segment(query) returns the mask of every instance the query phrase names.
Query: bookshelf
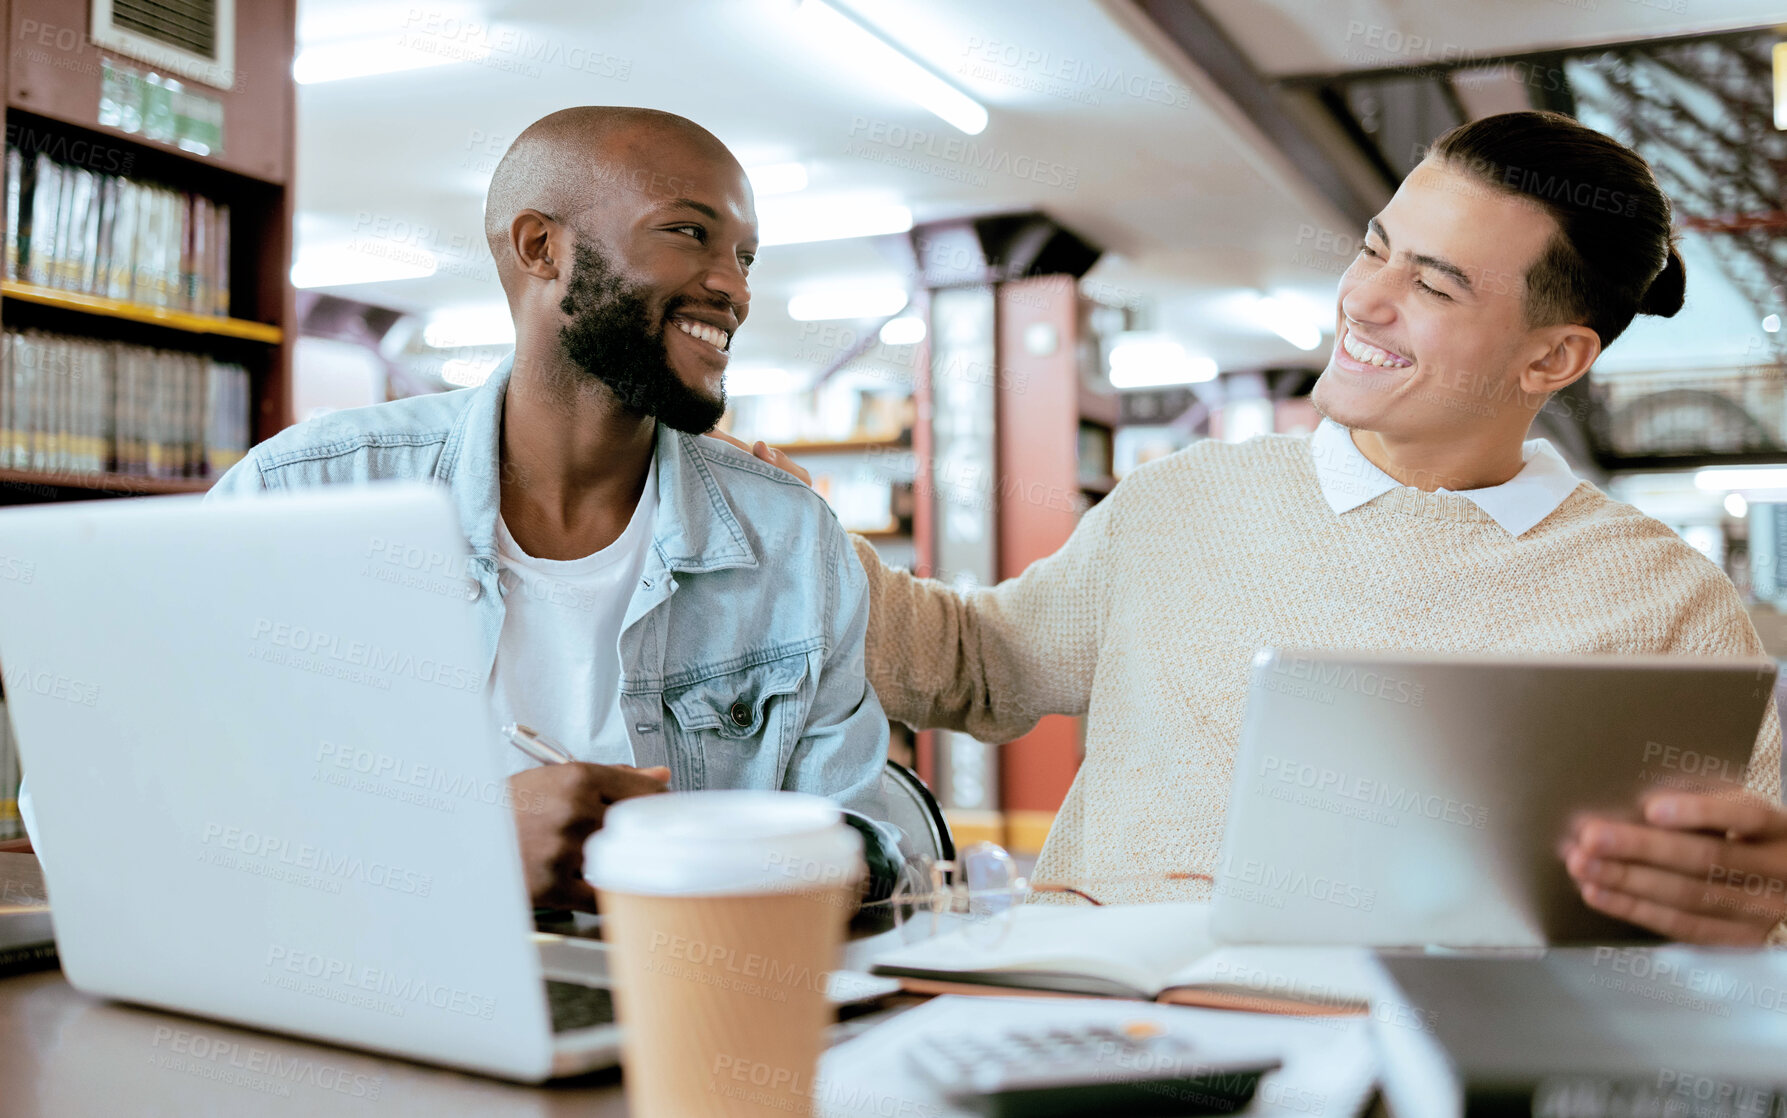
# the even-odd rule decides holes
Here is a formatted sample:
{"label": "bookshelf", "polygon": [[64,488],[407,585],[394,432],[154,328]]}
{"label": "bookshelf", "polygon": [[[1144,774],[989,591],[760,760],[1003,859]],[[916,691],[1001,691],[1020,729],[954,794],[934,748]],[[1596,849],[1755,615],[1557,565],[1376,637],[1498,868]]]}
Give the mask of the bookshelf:
{"label": "bookshelf", "polygon": [[[1092,303],[1081,295],[1073,277],[1043,274],[1000,284],[997,295],[996,362],[1001,374],[996,406],[996,469],[1005,486],[997,510],[997,578],[1015,578],[1034,562],[1058,551],[1071,535],[1083,512],[1113,490],[1113,448],[1121,410],[1117,396],[1093,388],[1102,368],[1092,324]],[[1083,749],[1083,720],[1054,715],[1045,717],[1034,730],[1000,751],[999,800],[1004,816],[1005,844],[1016,853],[1036,854],[1079,767]]]}
{"label": "bookshelf", "polygon": [[[89,4],[54,0],[0,0],[10,48],[0,60],[7,145],[21,154],[5,168],[18,174],[21,195],[35,184],[42,157],[76,179],[91,179],[92,233],[60,234],[75,256],[63,274],[31,273],[21,255],[0,280],[0,325],[8,334],[8,360],[20,336],[109,355],[87,402],[0,413],[0,504],[204,492],[240,451],[291,424],[290,369],[296,322],[295,294],[290,285],[296,92],[289,71],[295,48],[296,0],[236,4],[236,82],[227,90],[184,78],[182,125],[204,113],[221,128],[221,142],[196,143],[151,129],[146,93],[140,123],[127,112],[101,120],[119,101],[119,73],[153,74],[158,64],[94,45],[89,35]],[[88,422],[83,462],[6,454],[21,413],[37,426]],[[5,228],[21,250],[38,231],[26,223],[35,192],[15,204],[9,193]],[[142,245],[160,243],[175,263],[146,273]],[[108,288],[105,260],[131,257],[123,288]],[[142,199],[136,211],[148,232],[105,239],[133,213],[132,197]],[[59,366],[45,362],[39,379],[54,379]],[[136,363],[129,378],[122,371],[126,352]],[[72,446],[82,432],[62,427]],[[163,37],[173,42],[182,32],[170,26]]]}

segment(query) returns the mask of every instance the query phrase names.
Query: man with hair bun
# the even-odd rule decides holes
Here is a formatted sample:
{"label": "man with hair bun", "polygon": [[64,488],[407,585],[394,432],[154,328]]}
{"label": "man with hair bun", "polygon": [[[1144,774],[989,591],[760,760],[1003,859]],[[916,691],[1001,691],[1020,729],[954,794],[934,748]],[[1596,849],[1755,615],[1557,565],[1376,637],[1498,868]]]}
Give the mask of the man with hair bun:
{"label": "man with hair bun", "polygon": [[[1764,655],[1741,600],[1726,576],[1667,527],[1579,479],[1529,425],[1551,395],[1579,380],[1639,313],[1671,317],[1682,307],[1685,273],[1672,241],[1670,207],[1643,158],[1614,140],[1559,114],[1523,111],[1470,122],[1442,136],[1368,227],[1359,253],[1339,283],[1334,351],[1311,397],[1325,419],[1311,437],[1265,436],[1234,445],[1210,439],[1138,469],[1086,515],[1065,547],[1002,585],[963,593],[883,566],[865,541],[856,545],[870,582],[869,675],[890,715],[919,727],[949,727],[998,743],[1022,736],[1046,713],[1087,714],[1086,756],[1035,869],[1038,882],[1098,883],[1102,901],[1202,900],[1217,862],[1253,654],[1263,646],[1444,653]],[[1587,904],[1672,938],[1709,943],[1782,942],[1787,896],[1779,887],[1755,896],[1738,883],[1787,881],[1787,815],[1780,802],[1780,723],[1771,701],[1746,772],[1747,800],[1668,792],[1647,799],[1642,823],[1585,820],[1563,854]]]}

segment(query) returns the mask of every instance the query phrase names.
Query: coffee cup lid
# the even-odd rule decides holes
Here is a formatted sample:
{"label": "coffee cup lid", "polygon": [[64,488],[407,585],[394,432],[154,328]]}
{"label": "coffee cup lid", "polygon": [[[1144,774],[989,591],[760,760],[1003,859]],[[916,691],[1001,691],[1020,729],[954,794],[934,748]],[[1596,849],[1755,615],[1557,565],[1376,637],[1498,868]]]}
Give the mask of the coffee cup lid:
{"label": "coffee cup lid", "polygon": [[597,889],[658,895],[720,895],[790,892],[838,886],[856,881],[863,872],[861,837],[842,821],[841,811],[833,801],[811,794],[747,790],[670,792],[625,800],[607,809],[602,828],[589,838],[585,851],[585,876]]}

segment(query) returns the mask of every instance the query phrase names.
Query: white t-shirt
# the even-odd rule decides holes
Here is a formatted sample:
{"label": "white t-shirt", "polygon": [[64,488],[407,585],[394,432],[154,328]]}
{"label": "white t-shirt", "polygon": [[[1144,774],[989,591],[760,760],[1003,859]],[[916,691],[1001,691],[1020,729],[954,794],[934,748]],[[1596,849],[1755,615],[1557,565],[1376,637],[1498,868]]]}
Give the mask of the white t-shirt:
{"label": "white t-shirt", "polygon": [[[624,532],[612,544],[585,558],[563,561],[534,558],[523,551],[498,515],[497,542],[500,561],[509,572],[503,624],[489,687],[490,707],[498,727],[514,721],[527,725],[580,761],[632,765],[634,756],[619,703],[619,632],[653,538],[658,505],[655,457],[638,504]],[[538,764],[505,742],[502,755],[510,776]]]}

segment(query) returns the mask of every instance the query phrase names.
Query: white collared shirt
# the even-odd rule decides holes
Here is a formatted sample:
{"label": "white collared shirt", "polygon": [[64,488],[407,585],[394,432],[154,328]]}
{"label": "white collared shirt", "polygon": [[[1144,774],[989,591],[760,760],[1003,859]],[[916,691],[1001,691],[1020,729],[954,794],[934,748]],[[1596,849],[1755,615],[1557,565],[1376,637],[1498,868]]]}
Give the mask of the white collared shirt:
{"label": "white collared shirt", "polygon": [[[1471,500],[1514,537],[1524,534],[1556,510],[1580,482],[1548,440],[1536,439],[1523,442],[1523,468],[1515,477],[1500,485],[1462,491],[1457,494]],[[1355,445],[1349,429],[1325,417],[1311,437],[1311,452],[1323,496],[1336,514],[1344,514],[1401,485],[1371,462]]]}

